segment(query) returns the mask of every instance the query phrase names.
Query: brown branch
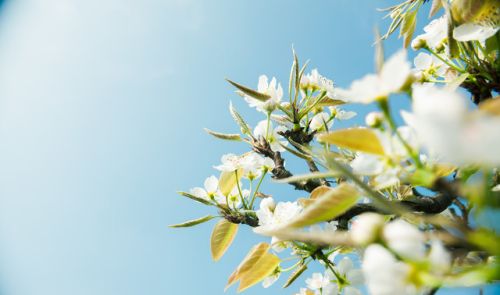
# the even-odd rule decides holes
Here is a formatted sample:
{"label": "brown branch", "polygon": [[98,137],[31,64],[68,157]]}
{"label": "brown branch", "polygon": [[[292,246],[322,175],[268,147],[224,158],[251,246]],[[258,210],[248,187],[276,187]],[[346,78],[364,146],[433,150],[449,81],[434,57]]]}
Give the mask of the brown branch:
{"label": "brown branch", "polygon": [[[293,174],[285,168],[285,158],[284,160],[279,152],[273,152],[269,144],[265,139],[261,137],[257,140],[252,140],[252,146],[254,151],[264,156],[271,158],[274,162],[275,166],[273,170],[271,171],[274,179],[282,179],[291,177]],[[322,185],[321,181],[313,179],[313,180],[293,182],[289,183],[294,186],[296,190],[301,190],[309,192],[313,191],[317,187]]]}
{"label": "brown branch", "polygon": [[[459,195],[455,186],[455,182],[449,182],[443,179],[438,179],[432,188],[440,193],[432,197],[428,197],[422,196],[417,192],[420,197],[418,197],[411,199],[399,201],[391,201],[407,208],[409,211],[427,214],[437,214],[442,212],[448,208]],[[341,215],[334,219],[339,222],[339,228],[347,230],[349,220],[363,213],[372,212],[382,214],[392,214],[390,208],[385,209],[381,209],[369,203],[365,204],[358,204],[354,206]]]}

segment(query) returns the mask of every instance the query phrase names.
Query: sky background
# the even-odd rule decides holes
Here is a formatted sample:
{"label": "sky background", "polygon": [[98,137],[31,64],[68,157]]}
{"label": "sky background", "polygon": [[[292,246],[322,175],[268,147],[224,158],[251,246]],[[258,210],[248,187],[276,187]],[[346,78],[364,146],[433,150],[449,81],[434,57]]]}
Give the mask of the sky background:
{"label": "sky background", "polygon": [[[310,65],[343,86],[373,70],[373,29],[383,15],[374,9],[388,6],[396,1],[351,0],[299,1],[108,0],[8,0],[0,2],[0,295],[169,294],[222,294],[227,278],[253,244],[263,239],[242,226],[232,247],[218,264],[210,261],[209,238],[213,222],[189,229],[172,230],[166,226],[215,212],[179,196],[174,192],[201,185],[206,177],[217,172],[212,169],[223,153],[247,151],[243,144],[220,142],[205,134],[202,127],[224,132],[238,132],[227,110],[230,99],[253,126],[263,118],[249,108],[224,80],[226,76],[247,85],[256,86],[259,74],[275,76],[286,85],[294,47],[302,60],[310,59]],[[279,289],[282,282],[266,291],[257,285],[245,294],[291,294],[304,284],[305,277],[286,290]],[[300,193],[268,183],[264,188],[280,199],[295,199]],[[401,46],[401,40],[391,40],[385,44],[389,55]],[[454,294],[478,294],[478,289],[459,289]],[[394,103],[398,107],[408,107],[408,102],[402,98]],[[297,172],[304,168],[291,161],[288,167]],[[488,287],[484,294],[495,294],[500,288]],[[361,115],[371,109],[354,107]],[[421,14],[419,29],[427,21]],[[234,287],[226,294],[235,294]],[[437,294],[452,294],[444,290]]]}

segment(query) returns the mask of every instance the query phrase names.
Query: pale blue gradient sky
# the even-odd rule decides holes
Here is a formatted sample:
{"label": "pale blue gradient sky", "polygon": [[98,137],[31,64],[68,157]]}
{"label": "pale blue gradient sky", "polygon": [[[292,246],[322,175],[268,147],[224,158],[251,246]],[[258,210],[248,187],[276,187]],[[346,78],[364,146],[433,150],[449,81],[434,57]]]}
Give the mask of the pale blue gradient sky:
{"label": "pale blue gradient sky", "polygon": [[[208,209],[175,195],[175,191],[200,185],[224,152],[244,152],[244,145],[219,142],[204,134],[202,127],[229,132],[238,131],[226,110],[231,99],[253,125],[259,119],[222,79],[227,76],[249,85],[255,85],[259,74],[275,75],[286,84],[291,58],[292,43],[302,59],[311,59],[311,65],[343,86],[373,69],[372,30],[382,16],[374,8],[387,6],[395,1],[350,0],[304,1],[100,0],[9,0],[0,11],[0,295],[198,294],[221,294],[227,277],[258,238],[246,228],[241,230],[233,246],[219,263],[211,262],[208,246],[211,224],[184,230],[169,230],[166,225],[208,214]],[[266,291],[257,286],[245,294],[291,294],[304,282],[300,281],[284,292],[277,286]],[[298,193],[267,184],[270,192],[295,198]],[[393,53],[401,42],[393,40],[387,43],[388,51]],[[461,290],[458,294],[470,294],[471,290]],[[484,294],[494,294],[495,288],[491,288]],[[402,100],[397,105],[408,105]]]}

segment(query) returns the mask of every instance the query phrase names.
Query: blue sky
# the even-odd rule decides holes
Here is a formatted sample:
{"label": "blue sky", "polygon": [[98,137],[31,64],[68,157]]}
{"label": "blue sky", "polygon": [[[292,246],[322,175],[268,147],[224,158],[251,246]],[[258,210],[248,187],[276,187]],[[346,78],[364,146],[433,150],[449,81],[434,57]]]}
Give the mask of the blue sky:
{"label": "blue sky", "polygon": [[[45,0],[6,0],[0,13],[0,295],[121,294],[222,294],[227,277],[253,244],[260,240],[246,228],[241,228],[235,243],[219,263],[211,262],[208,245],[212,223],[185,230],[168,229],[167,225],[207,214],[207,209],[179,197],[175,192],[201,185],[223,153],[245,151],[244,145],[216,141],[203,132],[203,127],[226,132],[238,131],[226,109],[231,99],[252,125],[261,119],[257,113],[250,110],[224,81],[225,76],[253,87],[260,73],[275,76],[285,84],[291,62],[292,44],[302,59],[311,59],[311,65],[343,87],[373,69],[372,31],[383,15],[374,9],[390,5],[393,1],[358,0],[298,1],[106,0]],[[301,284],[294,284],[290,290],[252,288],[245,294],[292,294]],[[297,193],[287,187],[283,189],[271,184],[265,187],[275,195],[297,197]],[[386,43],[388,53],[400,47],[401,41],[392,40]],[[461,290],[458,294],[470,294],[471,290]],[[402,99],[396,106],[408,106]],[[491,288],[484,294],[493,294],[496,289]]]}

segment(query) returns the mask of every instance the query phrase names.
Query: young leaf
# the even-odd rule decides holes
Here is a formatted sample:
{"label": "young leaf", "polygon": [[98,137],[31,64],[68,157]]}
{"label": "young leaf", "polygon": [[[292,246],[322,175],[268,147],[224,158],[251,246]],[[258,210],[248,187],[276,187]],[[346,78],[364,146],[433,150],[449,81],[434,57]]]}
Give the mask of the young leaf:
{"label": "young leaf", "polygon": [[254,90],[242,85],[232,81],[228,79],[225,80],[242,92],[247,95],[260,101],[264,102],[268,100],[271,96],[268,95]]}
{"label": "young leaf", "polygon": [[334,171],[330,171],[328,172],[315,172],[307,174],[299,175],[294,175],[294,176],[278,180],[276,180],[276,182],[281,183],[287,183],[305,181],[313,179],[328,178],[335,177],[339,177],[341,174],[338,172]]}
{"label": "young leaf", "polygon": [[342,183],[336,187],[328,190],[324,190],[322,195],[317,197],[314,202],[304,209],[304,211],[291,221],[283,227],[302,227],[330,220],[340,215],[356,204],[360,193],[352,186],[346,183]]}
{"label": "young leaf", "polygon": [[208,221],[216,217],[215,216],[209,215],[208,215],[197,219],[196,219],[184,222],[179,224],[169,225],[169,227],[174,228],[191,227]]}
{"label": "young leaf", "polygon": [[230,113],[233,118],[240,127],[242,131],[242,133],[246,134],[250,136],[252,135],[252,133],[249,126],[244,120],[242,117],[236,110],[233,106],[231,102],[229,107],[230,111]]}
{"label": "young leaf", "polygon": [[265,253],[251,269],[245,273],[245,275],[241,277],[240,284],[238,288],[238,292],[241,292],[252,286],[256,284],[273,273],[278,266],[279,266],[280,260],[277,256],[273,255],[274,254]]}
{"label": "young leaf", "polygon": [[225,219],[223,219],[217,223],[214,228],[211,237],[210,246],[211,244],[211,253],[213,260],[218,261],[224,254],[231,244],[235,237],[238,229],[238,225],[230,222]]}
{"label": "young leaf", "polygon": [[443,7],[442,0],[433,0],[431,8],[429,15],[429,18],[431,18]]}
{"label": "young leaf", "polygon": [[289,286],[306,270],[307,270],[307,266],[306,264],[302,264],[299,268],[295,269],[295,270],[290,276],[287,280],[286,282],[283,286],[283,288],[287,288]]}
{"label": "young leaf", "polygon": [[374,131],[370,129],[364,128],[350,128],[348,129],[344,129],[322,134],[318,136],[318,140],[324,142],[336,145],[340,147],[347,148],[352,150],[359,151],[367,153],[380,155],[384,155],[384,149],[378,137]]}
{"label": "young leaf", "polygon": [[419,9],[415,9],[412,11],[407,12],[403,18],[401,26],[400,36],[404,36],[404,47],[407,48],[410,43],[414,33],[416,25],[416,18],[418,10]]}
{"label": "young leaf", "polygon": [[242,140],[240,135],[238,134],[228,134],[216,132],[206,128],[203,129],[209,134],[217,138],[227,140],[237,141],[241,141]]}
{"label": "young leaf", "polygon": [[487,113],[494,116],[500,116],[500,96],[499,96],[486,100],[479,105],[479,110]]}
{"label": "young leaf", "polygon": [[252,248],[247,255],[234,272],[230,276],[226,285],[225,290],[227,290],[230,286],[236,282],[250,270],[259,260],[263,255],[267,253],[270,248],[270,245],[266,243],[259,243]]}
{"label": "young leaf", "polygon": [[242,176],[242,172],[240,168],[237,179],[236,174],[235,172],[222,172],[219,178],[219,189],[224,196],[229,195],[236,185],[241,178]]}
{"label": "young leaf", "polygon": [[207,205],[211,206],[214,205],[214,204],[207,200],[196,196],[189,193],[180,191],[180,192],[177,193],[180,194],[182,196],[189,198],[193,200],[201,203]]}

